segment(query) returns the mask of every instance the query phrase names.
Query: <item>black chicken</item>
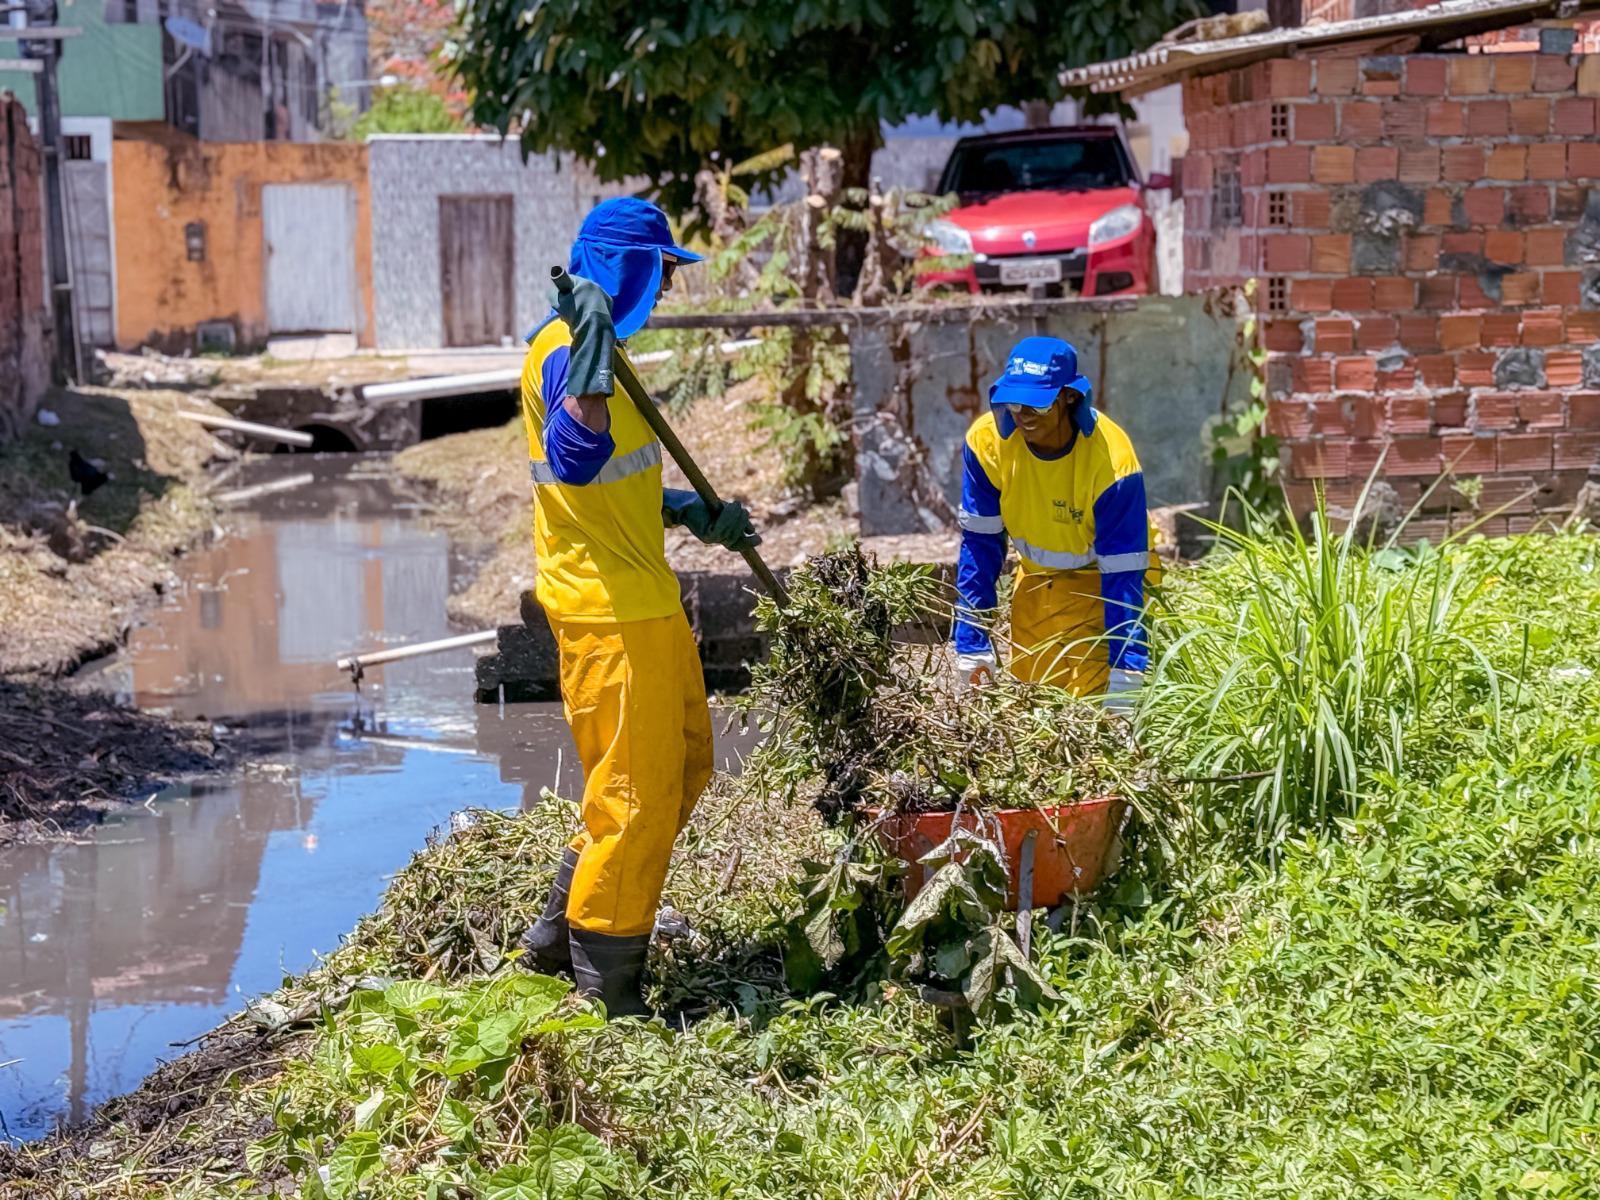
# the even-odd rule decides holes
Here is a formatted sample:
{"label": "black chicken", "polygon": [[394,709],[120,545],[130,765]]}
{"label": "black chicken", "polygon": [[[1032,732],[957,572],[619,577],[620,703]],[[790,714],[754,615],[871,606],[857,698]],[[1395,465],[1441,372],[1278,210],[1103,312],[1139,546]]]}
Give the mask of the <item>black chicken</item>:
{"label": "black chicken", "polygon": [[109,480],[107,473],[85,458],[74,447],[69,454],[69,474],[72,480],[77,483],[83,495],[87,497]]}

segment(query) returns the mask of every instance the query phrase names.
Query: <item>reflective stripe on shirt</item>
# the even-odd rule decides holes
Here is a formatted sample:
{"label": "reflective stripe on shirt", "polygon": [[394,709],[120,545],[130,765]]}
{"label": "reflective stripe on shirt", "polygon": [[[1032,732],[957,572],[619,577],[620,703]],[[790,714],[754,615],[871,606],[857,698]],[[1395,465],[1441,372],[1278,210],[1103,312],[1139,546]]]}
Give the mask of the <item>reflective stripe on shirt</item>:
{"label": "reflective stripe on shirt", "polygon": [[959,527],[967,531],[984,534],[1001,534],[1005,532],[1003,518],[999,515],[981,515],[962,508],[958,514]]}
{"label": "reflective stripe on shirt", "polygon": [[1149,566],[1150,556],[1146,550],[1098,557],[1094,552],[1078,553],[1046,550],[1035,546],[1020,538],[1013,538],[1013,543],[1018,553],[1046,568],[1062,570],[1076,570],[1097,567],[1102,574],[1112,574],[1145,569]]}
{"label": "reflective stripe on shirt", "polygon": [[1103,556],[1098,559],[1099,570],[1104,574],[1108,574],[1147,569],[1151,560],[1148,551],[1140,550],[1131,552]]}
{"label": "reflective stripe on shirt", "polygon": [[1035,546],[1019,537],[1013,536],[1013,544],[1019,554],[1047,568],[1062,570],[1075,570],[1087,568],[1095,564],[1096,556],[1092,551],[1083,553],[1046,550]]}
{"label": "reflective stripe on shirt", "polygon": [[[603,466],[592,482],[597,484],[616,482],[659,465],[662,461],[661,448],[658,442],[651,442],[631,452],[611,459]],[[533,482],[537,485],[555,485],[561,482],[547,462],[530,460],[530,470]]]}

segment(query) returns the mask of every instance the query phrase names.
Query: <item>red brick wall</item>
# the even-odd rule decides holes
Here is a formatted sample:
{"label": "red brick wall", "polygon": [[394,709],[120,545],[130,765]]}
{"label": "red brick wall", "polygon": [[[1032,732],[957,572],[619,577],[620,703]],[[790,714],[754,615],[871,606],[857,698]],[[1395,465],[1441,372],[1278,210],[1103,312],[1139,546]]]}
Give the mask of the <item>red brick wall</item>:
{"label": "red brick wall", "polygon": [[[1309,503],[1312,480],[1322,480],[1335,504],[1351,499],[1387,447],[1382,473],[1408,507],[1444,469],[1485,478],[1479,513],[1532,489],[1486,529],[1529,527],[1539,511],[1568,506],[1589,467],[1600,459],[1600,58],[1498,53],[1275,60],[1184,84],[1191,149],[1184,162],[1186,288],[1197,290],[1256,277],[1266,345],[1271,429],[1289,443],[1285,469],[1298,502]],[[1460,493],[1445,485],[1425,508],[1458,510],[1417,524],[1413,531],[1431,536],[1473,520]]]}
{"label": "red brick wall", "polygon": [[47,381],[46,315],[43,270],[43,244],[39,152],[27,128],[25,111],[9,92],[0,92],[0,442],[14,436],[21,423],[29,419]]}

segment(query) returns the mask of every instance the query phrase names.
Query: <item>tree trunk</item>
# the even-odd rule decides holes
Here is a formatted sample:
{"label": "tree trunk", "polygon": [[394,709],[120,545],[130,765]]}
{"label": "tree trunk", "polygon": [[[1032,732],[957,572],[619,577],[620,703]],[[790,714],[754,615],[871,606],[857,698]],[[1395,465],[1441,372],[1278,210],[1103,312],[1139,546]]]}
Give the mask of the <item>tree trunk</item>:
{"label": "tree trunk", "polygon": [[[852,189],[868,190],[871,183],[871,161],[873,153],[882,143],[881,131],[875,126],[847,138],[843,146],[843,171],[841,185],[846,192]],[[835,286],[839,295],[849,297],[854,291],[865,261],[867,238],[866,233],[841,229],[837,237]]]}
{"label": "tree trunk", "polygon": [[858,307],[871,307],[885,304],[892,296],[906,259],[895,243],[892,235],[898,215],[899,192],[892,190],[885,194],[875,179],[870,190],[868,214],[871,225],[867,238],[865,258],[851,302]]}
{"label": "tree trunk", "polygon": [[794,252],[795,271],[804,301],[812,304],[829,302],[837,289],[835,251],[820,245],[821,228],[841,198],[843,157],[840,151],[832,147],[824,146],[806,151],[799,158],[799,171],[807,193],[799,207]]}

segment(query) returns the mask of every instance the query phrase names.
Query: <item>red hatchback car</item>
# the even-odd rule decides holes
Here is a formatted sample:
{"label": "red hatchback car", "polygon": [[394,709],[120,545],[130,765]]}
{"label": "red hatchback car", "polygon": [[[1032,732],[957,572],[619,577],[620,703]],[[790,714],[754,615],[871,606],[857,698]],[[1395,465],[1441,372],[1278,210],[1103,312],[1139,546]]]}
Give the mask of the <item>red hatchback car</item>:
{"label": "red hatchback car", "polygon": [[928,227],[938,255],[972,254],[972,266],[962,271],[935,271],[921,277],[922,283],[961,286],[972,292],[1040,287],[1048,295],[1078,294],[1092,296],[1147,293],[1155,287],[1155,231],[1144,201],[1145,191],[1170,187],[1170,177],[1157,174],[1145,183],[1118,129],[1110,126],[1072,126],[965,137],[955,147],[940,179],[939,194],[957,193],[962,205]]}

